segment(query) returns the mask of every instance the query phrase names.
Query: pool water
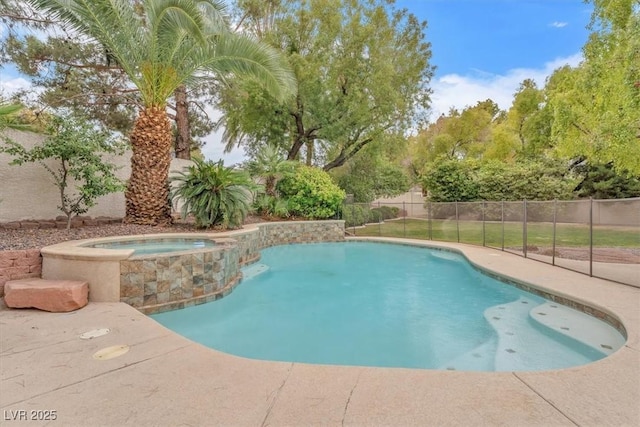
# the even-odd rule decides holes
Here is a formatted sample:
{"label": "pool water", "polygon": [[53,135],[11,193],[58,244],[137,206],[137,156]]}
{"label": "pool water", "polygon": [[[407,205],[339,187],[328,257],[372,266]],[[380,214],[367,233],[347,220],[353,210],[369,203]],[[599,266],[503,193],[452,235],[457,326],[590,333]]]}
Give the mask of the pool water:
{"label": "pool water", "polygon": [[[249,265],[245,280],[229,296],[214,302],[151,316],[163,325],[193,340],[220,351],[255,359],[346,365],[488,371],[556,369],[584,364],[600,359],[623,345],[624,339],[618,331],[601,321],[500,282],[478,272],[461,256],[448,252],[408,246],[363,242],[347,242],[277,246],[263,250],[259,269]],[[587,338],[577,339],[559,328],[549,327],[556,319],[563,329],[586,331]]]}
{"label": "pool water", "polygon": [[128,241],[123,241],[103,243],[94,244],[88,247],[107,249],[134,249],[134,255],[143,255],[199,249],[206,248],[215,246],[215,242],[211,240],[201,239],[175,238],[169,238],[165,239],[151,239]]}

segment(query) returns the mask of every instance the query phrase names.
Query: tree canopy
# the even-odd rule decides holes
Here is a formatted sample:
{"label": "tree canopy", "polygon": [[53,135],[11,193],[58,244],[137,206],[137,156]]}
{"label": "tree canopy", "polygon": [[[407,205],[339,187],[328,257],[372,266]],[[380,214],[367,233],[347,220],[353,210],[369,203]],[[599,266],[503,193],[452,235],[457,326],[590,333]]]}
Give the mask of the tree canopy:
{"label": "tree canopy", "polygon": [[349,0],[283,0],[268,2],[269,7],[259,8],[254,1],[238,1],[242,19],[241,24],[272,45],[284,51],[293,67],[297,80],[297,97],[283,104],[252,84],[243,84],[240,91],[223,91],[218,107],[225,113],[220,125],[225,127],[224,139],[228,149],[240,145],[249,153],[255,153],[262,144],[274,144],[286,150],[289,159],[297,159],[304,153],[306,164],[322,166],[326,171],[342,165],[373,141],[394,142],[394,135],[402,134],[425,119],[430,97],[429,83],[433,70],[429,62],[431,56],[430,45],[424,39],[426,24],[404,10],[396,10],[390,0],[369,0],[357,2]]}

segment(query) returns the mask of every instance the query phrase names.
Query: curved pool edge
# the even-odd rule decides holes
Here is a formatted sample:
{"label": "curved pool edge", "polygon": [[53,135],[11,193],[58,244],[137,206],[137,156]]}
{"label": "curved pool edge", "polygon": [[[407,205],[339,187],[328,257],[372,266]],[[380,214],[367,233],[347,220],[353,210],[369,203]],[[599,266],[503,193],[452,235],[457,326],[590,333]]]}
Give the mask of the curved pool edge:
{"label": "curved pool edge", "polygon": [[[640,289],[602,279],[586,276],[579,273],[520,257],[516,255],[490,248],[456,243],[425,241],[397,238],[373,237],[346,237],[345,242],[377,242],[429,248],[449,251],[463,256],[473,267],[486,274],[509,285],[531,292],[542,297],[585,313],[613,326],[626,338],[626,346],[640,347],[640,335],[637,330],[635,334],[630,333],[629,326],[640,324],[640,310],[632,316],[622,315],[615,305],[610,304],[609,292],[613,287],[626,294],[640,295]],[[525,269],[519,266],[523,260],[528,267]],[[583,286],[587,283],[593,283],[592,287]]]}
{"label": "curved pool edge", "polygon": [[[219,425],[380,425],[397,426],[448,425],[636,425],[640,423],[639,401],[640,349],[628,345],[605,359],[570,369],[530,372],[470,372],[334,366],[252,360],[219,352],[188,340],[124,303],[91,303],[72,315],[26,310],[9,310],[0,303],[0,315],[3,320],[3,362],[0,367],[4,393],[0,397],[0,404],[7,412],[28,407],[56,409],[59,418],[72,425],[177,424],[204,425],[214,418]],[[609,293],[609,300],[622,317],[631,317],[640,302],[640,289],[623,292],[615,286]],[[96,350],[115,344],[128,344],[132,351],[111,361],[97,363],[91,356]],[[111,328],[111,334],[90,340],[73,339],[78,334],[97,326]],[[600,285],[588,279],[583,289],[591,294]],[[638,323],[631,323],[628,329],[630,336],[638,335]],[[528,268],[526,260],[518,259],[513,262],[524,271]]]}

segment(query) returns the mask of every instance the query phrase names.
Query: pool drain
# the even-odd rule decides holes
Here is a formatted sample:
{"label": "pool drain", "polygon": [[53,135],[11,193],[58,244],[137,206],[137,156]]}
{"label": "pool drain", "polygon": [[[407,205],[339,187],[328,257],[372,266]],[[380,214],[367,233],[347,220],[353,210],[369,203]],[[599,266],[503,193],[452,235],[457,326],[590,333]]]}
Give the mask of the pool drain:
{"label": "pool drain", "polygon": [[129,345],[117,345],[115,346],[107,347],[100,350],[93,354],[93,358],[97,360],[107,360],[115,358],[121,356],[125,354],[129,351]]}
{"label": "pool drain", "polygon": [[99,329],[96,329],[82,333],[79,337],[81,338],[79,339],[87,340],[102,336],[107,334],[111,331],[110,330],[109,328],[103,328]]}

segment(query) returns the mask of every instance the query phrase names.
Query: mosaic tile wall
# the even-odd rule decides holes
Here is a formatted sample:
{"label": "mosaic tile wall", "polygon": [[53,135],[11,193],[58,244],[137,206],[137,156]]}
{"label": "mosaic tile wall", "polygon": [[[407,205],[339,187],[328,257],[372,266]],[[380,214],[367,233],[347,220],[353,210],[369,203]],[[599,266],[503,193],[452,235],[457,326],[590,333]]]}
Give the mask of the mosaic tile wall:
{"label": "mosaic tile wall", "polygon": [[304,222],[279,222],[260,224],[256,228],[215,238],[216,247],[186,251],[175,254],[158,254],[134,257],[120,262],[120,300],[147,314],[182,308],[211,301],[227,295],[241,280],[240,266],[259,260],[261,248],[281,244],[344,240],[344,221],[308,221]]}
{"label": "mosaic tile wall", "polygon": [[185,251],[175,255],[161,254],[137,257],[120,262],[120,287],[121,301],[138,308],[147,308],[146,312],[166,311],[212,300],[211,295],[217,295],[236,284],[240,280],[237,244],[225,244],[214,248]]}
{"label": "mosaic tile wall", "polygon": [[243,233],[236,234],[229,236],[238,242],[241,264],[250,263],[259,259],[261,249],[268,247],[282,244],[344,241],[344,220],[329,221],[299,221],[264,223],[259,225],[257,230],[249,230]]}

